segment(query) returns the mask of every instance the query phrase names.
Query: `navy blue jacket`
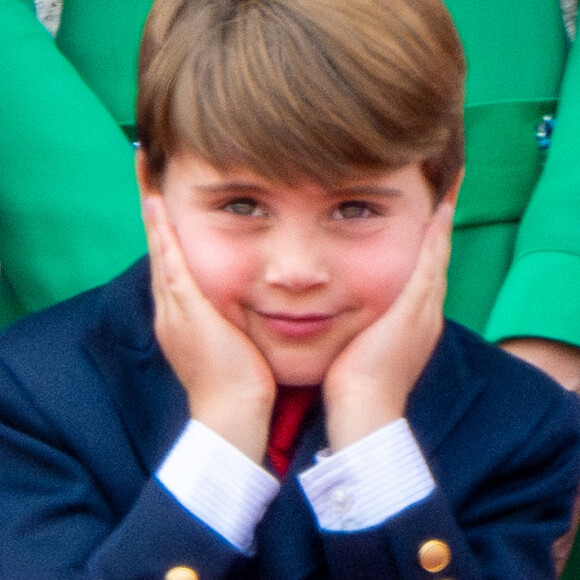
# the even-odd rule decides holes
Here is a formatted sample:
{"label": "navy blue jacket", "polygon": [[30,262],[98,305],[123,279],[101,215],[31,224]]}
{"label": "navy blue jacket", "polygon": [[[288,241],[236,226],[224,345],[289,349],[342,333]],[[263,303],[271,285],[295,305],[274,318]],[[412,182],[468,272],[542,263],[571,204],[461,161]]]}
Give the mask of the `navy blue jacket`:
{"label": "navy blue jacket", "polygon": [[[182,509],[152,475],[189,418],[185,395],[154,340],[148,264],[145,259],[113,282],[18,323],[0,338],[0,578],[14,580],[161,578],[172,565],[190,565],[202,579],[429,579],[435,578],[525,580],[552,578],[551,544],[569,525],[572,501],[580,476],[580,411],[576,396],[561,389],[541,373],[484,342],[460,326],[448,321],[442,340],[409,399],[407,416],[437,483],[436,492],[377,527],[355,533],[324,533],[319,530],[294,475],[313,463],[313,454],[326,445],[322,409],[316,409],[302,438],[291,472],[257,529],[256,557],[247,559],[203,523]],[[441,573],[426,572],[418,563],[418,546],[430,538],[442,539],[451,547],[452,561]]]}

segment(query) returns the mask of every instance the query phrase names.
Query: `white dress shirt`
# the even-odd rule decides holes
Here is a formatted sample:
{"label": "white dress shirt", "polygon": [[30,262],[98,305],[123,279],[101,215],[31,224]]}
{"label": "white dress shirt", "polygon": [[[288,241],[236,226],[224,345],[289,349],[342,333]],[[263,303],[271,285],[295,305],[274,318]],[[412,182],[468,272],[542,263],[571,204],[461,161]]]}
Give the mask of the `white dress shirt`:
{"label": "white dress shirt", "polygon": [[[400,419],[381,428],[337,453],[330,455],[321,449],[315,465],[299,475],[299,481],[322,529],[330,531],[351,531],[360,530],[379,524],[429,495],[436,485],[406,419]],[[213,431],[197,421],[191,419],[156,474],[159,481],[182,506],[213,529],[239,550],[247,553],[251,551],[255,529],[280,487],[278,480]]]}

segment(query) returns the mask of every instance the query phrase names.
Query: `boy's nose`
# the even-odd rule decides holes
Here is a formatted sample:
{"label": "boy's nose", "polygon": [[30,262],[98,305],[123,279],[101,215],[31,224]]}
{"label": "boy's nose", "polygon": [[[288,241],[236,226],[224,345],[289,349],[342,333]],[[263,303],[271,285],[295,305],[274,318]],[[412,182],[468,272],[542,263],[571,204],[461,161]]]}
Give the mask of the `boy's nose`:
{"label": "boy's nose", "polygon": [[286,289],[295,293],[304,291],[327,284],[330,278],[328,265],[320,241],[299,230],[291,232],[286,231],[269,240],[266,248],[267,258],[265,273],[265,279],[268,284]]}

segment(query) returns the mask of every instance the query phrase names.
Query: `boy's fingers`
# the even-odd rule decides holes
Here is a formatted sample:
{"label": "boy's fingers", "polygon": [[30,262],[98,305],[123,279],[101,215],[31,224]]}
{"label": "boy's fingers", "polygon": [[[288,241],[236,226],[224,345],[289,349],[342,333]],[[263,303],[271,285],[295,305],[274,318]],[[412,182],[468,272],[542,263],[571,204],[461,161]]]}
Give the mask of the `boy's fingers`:
{"label": "boy's fingers", "polygon": [[445,273],[447,268],[450,252],[450,236],[452,227],[453,211],[453,206],[448,203],[442,203],[435,212],[428,226],[419,259],[418,266],[425,270],[440,273]]}
{"label": "boy's fingers", "polygon": [[175,299],[174,293],[176,285],[175,281],[177,277],[176,268],[172,261],[180,259],[172,249],[171,232],[167,223],[162,201],[156,197],[150,196],[143,201],[144,220],[146,225],[146,233],[151,261],[152,279],[153,292],[156,299],[157,312],[163,312]]}
{"label": "boy's fingers", "polygon": [[453,227],[454,205],[444,201],[437,209],[433,217],[433,229],[437,230],[437,234],[439,247],[445,260],[444,265],[446,268],[451,250],[451,235]]}
{"label": "boy's fingers", "polygon": [[431,238],[434,238],[433,244],[434,248],[427,260],[431,260],[432,267],[434,272],[433,275],[438,288],[443,294],[438,297],[443,301],[447,286],[447,273],[451,251],[451,234],[453,222],[454,206],[448,203],[442,203],[434,215],[428,233]]}
{"label": "boy's fingers", "polygon": [[450,239],[453,215],[453,206],[448,203],[442,203],[436,211],[426,230],[424,240],[418,258],[416,266],[407,286],[410,293],[420,296],[434,295],[433,290],[438,290],[435,294],[439,300],[440,294],[445,292],[447,272],[451,248]]}
{"label": "boy's fingers", "polygon": [[160,294],[159,282],[160,278],[159,267],[159,244],[158,237],[154,221],[154,205],[149,198],[143,199],[142,206],[143,222],[144,222],[146,238],[150,260],[152,284],[152,289],[156,302]]}
{"label": "boy's fingers", "polygon": [[150,249],[152,262],[152,271],[154,291],[161,300],[161,308],[168,309],[173,306],[177,307],[180,313],[191,313],[198,308],[204,298],[195,281],[191,275],[180,245],[172,226],[169,221],[162,199],[152,196],[144,201],[145,220],[149,223],[148,227],[152,245]]}
{"label": "boy's fingers", "polygon": [[157,212],[160,201],[150,196],[143,201],[143,215],[144,219],[146,236],[150,258],[152,278],[152,288],[155,299],[157,312],[164,311],[165,297],[168,295],[166,285],[164,282],[163,259],[160,239]]}

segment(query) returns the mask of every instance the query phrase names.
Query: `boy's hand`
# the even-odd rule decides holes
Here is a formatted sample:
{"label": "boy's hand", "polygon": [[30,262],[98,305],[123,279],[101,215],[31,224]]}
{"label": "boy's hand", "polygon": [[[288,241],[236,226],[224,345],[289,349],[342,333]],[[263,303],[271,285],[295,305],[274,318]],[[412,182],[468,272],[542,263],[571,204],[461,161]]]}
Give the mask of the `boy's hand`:
{"label": "boy's hand", "polygon": [[408,396],[426,365],[441,335],[443,327],[443,303],[446,291],[446,274],[450,251],[450,236],[452,224],[453,207],[445,202],[440,205],[427,228],[415,270],[398,298],[383,316],[352,340],[330,367],[324,382],[324,393],[327,411],[327,427],[331,450],[337,451],[390,422],[403,416]]}
{"label": "boy's hand", "polygon": [[233,444],[258,464],[262,462],[267,443],[270,418],[276,391],[275,382],[267,362],[247,336],[219,314],[201,292],[189,270],[174,231],[167,218],[163,201],[159,195],[151,194],[144,199],[143,210],[152,270],[152,285],[155,304],[155,331],[162,350],[187,393],[191,415]]}

